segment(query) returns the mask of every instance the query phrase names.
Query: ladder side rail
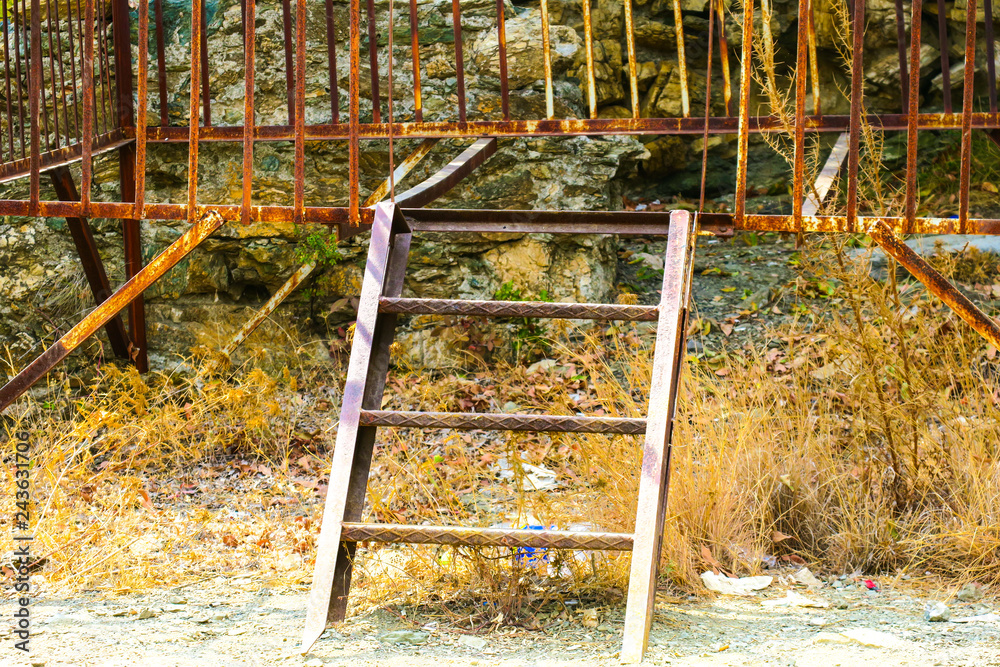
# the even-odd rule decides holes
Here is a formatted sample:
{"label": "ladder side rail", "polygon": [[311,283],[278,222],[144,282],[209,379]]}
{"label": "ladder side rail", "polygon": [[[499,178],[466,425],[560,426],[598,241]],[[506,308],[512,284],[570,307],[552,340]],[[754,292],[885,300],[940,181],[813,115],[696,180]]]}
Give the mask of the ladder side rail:
{"label": "ladder side rail", "polygon": [[[378,204],[376,208],[343,397],[338,430],[319,540],[316,551],[316,563],[303,634],[303,650],[308,650],[322,634],[330,617],[346,608],[346,594],[350,579],[350,560],[353,556],[353,545],[341,545],[342,526],[346,516],[360,513],[357,507],[363,503],[371,452],[369,441],[374,442],[374,428],[360,426],[361,409],[377,394],[380,398],[385,380],[384,370],[380,380],[373,379],[373,371],[387,366],[389,345],[393,331],[386,334],[387,326],[380,327],[379,300],[388,287],[401,291],[402,277],[409,248],[410,234],[397,207],[392,202]],[[381,316],[382,323],[395,325],[395,316]],[[364,480],[354,468],[365,468]],[[394,246],[393,235],[400,237]]]}
{"label": "ladder side rail", "polygon": [[621,660],[628,663],[640,662],[646,649],[652,618],[668,487],[669,463],[673,416],[685,339],[684,325],[690,285],[694,232],[690,214],[685,211],[674,211],[671,216],[659,317],[649,395],[649,403],[638,499]]}

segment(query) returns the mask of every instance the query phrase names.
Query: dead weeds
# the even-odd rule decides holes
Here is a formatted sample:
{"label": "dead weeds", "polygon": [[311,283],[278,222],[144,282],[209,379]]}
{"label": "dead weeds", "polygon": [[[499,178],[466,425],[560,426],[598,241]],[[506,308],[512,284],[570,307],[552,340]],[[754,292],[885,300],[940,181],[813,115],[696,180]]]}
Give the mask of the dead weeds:
{"label": "dead weeds", "polygon": [[[662,573],[675,592],[699,589],[699,572],[715,567],[738,575],[802,561],[819,572],[908,573],[1000,585],[1000,421],[996,353],[919,285],[873,282],[864,264],[850,262],[838,246],[808,249],[802,256],[804,280],[790,285],[775,307],[798,316],[757,346],[701,352],[688,358],[678,413]],[[52,589],[126,593],[152,586],[179,586],[213,576],[248,577],[267,585],[305,587],[311,572],[339,396],[339,366],[303,366],[271,373],[247,365],[217,376],[201,369],[183,378],[155,373],[144,376],[108,365],[80,392],[58,378],[10,409],[5,426],[11,453],[14,430],[29,430],[32,440],[37,571]],[[619,436],[386,430],[381,436],[369,486],[368,518],[375,521],[486,526],[536,526],[631,532],[642,438]],[[359,552],[353,599],[356,609],[393,602],[436,606],[452,623],[474,630],[510,623],[536,628],[539,611],[575,598],[591,604],[619,604],[627,587],[628,555],[372,546]],[[645,414],[653,338],[644,324],[592,328],[548,328],[547,357],[530,365],[503,362],[440,375],[397,368],[389,378],[385,408],[637,416]],[[13,516],[13,495],[1,499],[3,522]],[[13,469],[7,465],[1,481],[12,489]],[[193,369],[214,367],[192,358]],[[828,285],[817,299],[816,280]]]}

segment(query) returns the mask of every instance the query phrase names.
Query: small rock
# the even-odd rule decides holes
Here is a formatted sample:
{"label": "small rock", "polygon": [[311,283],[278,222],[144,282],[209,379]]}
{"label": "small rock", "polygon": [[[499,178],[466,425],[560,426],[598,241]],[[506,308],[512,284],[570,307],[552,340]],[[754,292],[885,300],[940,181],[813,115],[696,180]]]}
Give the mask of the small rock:
{"label": "small rock", "polygon": [[971,582],[962,587],[957,594],[957,599],[964,602],[972,602],[977,601],[983,597],[983,585],[977,582]]}
{"label": "small rock", "polygon": [[139,611],[137,616],[137,620],[143,620],[156,617],[156,613],[152,610],[148,608],[144,608]]}
{"label": "small rock", "polygon": [[46,661],[42,659],[36,659],[38,658],[31,660],[31,666],[34,667],[45,667],[46,663]]}
{"label": "small rock", "polygon": [[821,588],[822,583],[807,567],[803,567],[793,575],[793,580],[797,583],[804,585],[810,588]]}
{"label": "small rock", "polygon": [[947,622],[951,616],[951,612],[948,606],[940,602],[939,602],[926,606],[924,617],[927,622]]}
{"label": "small rock", "polygon": [[487,641],[480,637],[473,635],[461,635],[458,640],[459,644],[478,650],[484,649],[487,645]]}
{"label": "small rock", "polygon": [[394,644],[404,644],[417,645],[426,642],[430,635],[426,632],[407,630],[397,630],[383,635],[380,639],[384,642]]}
{"label": "small rock", "polygon": [[182,605],[187,603],[187,599],[181,596],[173,595],[168,598],[167,603],[174,605]]}

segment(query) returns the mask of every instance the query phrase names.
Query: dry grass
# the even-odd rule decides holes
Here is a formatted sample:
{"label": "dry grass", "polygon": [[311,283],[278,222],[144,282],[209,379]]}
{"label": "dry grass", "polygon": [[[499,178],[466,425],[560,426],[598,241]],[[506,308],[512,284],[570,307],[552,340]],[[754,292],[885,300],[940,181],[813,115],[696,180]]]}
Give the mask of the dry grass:
{"label": "dry grass", "polygon": [[[877,284],[835,247],[806,249],[802,276],[775,307],[798,316],[756,347],[738,347],[688,359],[679,410],[662,572],[675,590],[698,590],[698,574],[714,562],[735,575],[756,572],[770,562],[806,562],[817,572],[932,573],[950,583],[973,580],[1000,585],[1000,471],[997,354],[917,284]],[[7,417],[6,430],[28,429],[33,441],[37,571],[56,589],[125,593],[150,586],[179,585],[222,574],[300,588],[308,581],[336,410],[338,373],[304,366],[270,374],[246,365],[220,378],[201,371],[184,378],[155,374],[144,377],[109,366],[81,394],[53,381],[48,392],[20,401]],[[614,531],[631,531],[641,439],[628,437],[399,431],[383,433],[370,485],[369,516],[378,521],[478,525],[533,523]],[[619,602],[627,584],[627,554],[549,554],[545,561],[497,551],[414,547],[363,550],[355,590],[357,608],[397,601],[424,603],[447,599],[440,612],[471,629],[512,622],[532,626],[549,600],[572,598],[607,603]],[[441,377],[398,369],[390,379],[387,407],[460,411],[532,411],[639,416],[644,413],[651,358],[646,332],[631,325],[589,330],[549,330],[548,362],[532,367],[512,363]],[[941,264],[958,277],[996,275],[981,256]],[[527,466],[541,466],[557,474],[558,489],[531,492]],[[825,299],[815,299],[817,282],[834,287]],[[12,496],[6,495],[0,512],[12,517]],[[2,484],[12,484],[11,468],[4,467]],[[504,458],[512,475],[498,475]]]}

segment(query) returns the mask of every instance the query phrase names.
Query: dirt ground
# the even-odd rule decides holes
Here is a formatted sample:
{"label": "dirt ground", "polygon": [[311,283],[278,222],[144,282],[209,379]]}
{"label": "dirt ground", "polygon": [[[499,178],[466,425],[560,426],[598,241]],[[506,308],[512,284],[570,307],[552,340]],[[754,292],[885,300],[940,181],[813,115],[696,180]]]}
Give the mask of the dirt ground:
{"label": "dirt ground", "polygon": [[[337,629],[329,629],[308,654],[301,654],[298,640],[303,627],[307,590],[269,590],[249,578],[218,578],[178,590],[161,590],[125,598],[104,599],[86,595],[64,600],[40,597],[33,609],[35,619],[30,656],[17,655],[8,620],[0,631],[0,665],[90,666],[299,665],[502,665],[506,666],[617,665],[623,621],[623,608],[584,613],[570,603],[545,632],[508,629],[480,635],[463,634],[416,610],[383,609],[351,618]],[[806,667],[868,664],[984,667],[1000,663],[1000,605],[987,598],[968,603],[953,598],[954,591],[919,590],[902,581],[884,583],[881,592],[867,590],[862,582],[836,580],[837,589],[827,582],[818,590],[790,584],[786,575],[778,575],[773,585],[751,597],[659,599],[645,665],[773,665]],[[939,600],[947,603],[952,619],[940,622],[925,621],[925,609]],[[793,600],[826,606],[806,607],[775,604],[791,592]],[[970,617],[986,617],[976,622],[959,622]]]}

